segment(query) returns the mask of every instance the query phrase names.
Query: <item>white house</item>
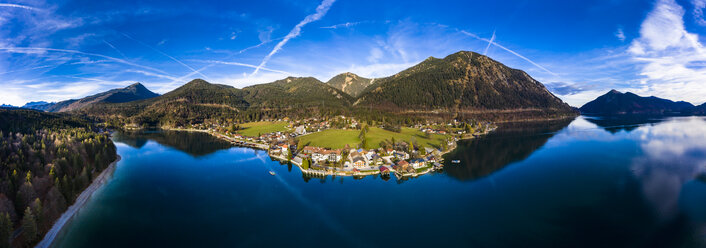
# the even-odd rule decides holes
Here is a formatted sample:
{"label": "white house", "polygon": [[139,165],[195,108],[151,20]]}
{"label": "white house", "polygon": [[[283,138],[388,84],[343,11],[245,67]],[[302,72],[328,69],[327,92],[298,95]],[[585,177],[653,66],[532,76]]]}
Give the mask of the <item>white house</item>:
{"label": "white house", "polygon": [[425,166],[426,163],[427,162],[422,159],[416,159],[409,162],[412,166],[414,169],[418,169]]}
{"label": "white house", "polygon": [[303,125],[301,125],[296,127],[294,133],[298,135],[303,135],[307,133],[306,130],[305,126]]}
{"label": "white house", "polygon": [[315,152],[311,153],[312,160],[317,161],[323,161],[327,160],[327,156],[326,156],[323,154],[318,152]]}

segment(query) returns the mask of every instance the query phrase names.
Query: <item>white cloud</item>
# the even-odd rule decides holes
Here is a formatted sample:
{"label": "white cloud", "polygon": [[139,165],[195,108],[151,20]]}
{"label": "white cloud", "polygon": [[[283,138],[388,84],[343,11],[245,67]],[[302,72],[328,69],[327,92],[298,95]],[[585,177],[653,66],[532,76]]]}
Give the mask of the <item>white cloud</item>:
{"label": "white cloud", "polygon": [[[0,25],[10,27],[0,29],[0,40],[3,40],[4,46],[52,46],[52,39],[49,38],[57,32],[62,30],[75,28],[83,25],[83,18],[70,18],[55,14],[57,7],[42,1],[37,1],[31,6],[22,4],[0,3],[0,22],[10,21],[12,23],[0,23]],[[7,10],[11,8],[18,11]]]}
{"label": "white cloud", "polygon": [[616,31],[614,35],[616,36],[616,38],[622,42],[625,41],[626,37],[622,28],[623,27],[619,27]]}
{"label": "white cloud", "polygon": [[627,50],[632,56],[633,60],[641,64],[640,75],[645,77],[645,86],[652,95],[678,100],[685,100],[697,104],[705,102],[706,90],[704,83],[706,79],[706,67],[702,66],[706,59],[706,52],[703,45],[699,41],[698,35],[687,31],[684,24],[684,9],[673,0],[659,0],[643,22],[640,31],[640,37],[632,41],[630,46]]}
{"label": "white cloud", "polygon": [[699,25],[706,26],[706,20],[704,20],[704,13],[703,11],[705,7],[706,9],[706,0],[692,0],[692,4],[694,5],[693,16],[695,20]]}
{"label": "white cloud", "polygon": [[561,95],[554,93],[559,97],[565,102],[571,106],[577,107],[581,107],[586,103],[593,100],[602,95],[606,93],[606,90],[587,90],[571,94]]}
{"label": "white cloud", "polygon": [[277,44],[273,50],[264,58],[260,64],[253,73],[253,75],[258,73],[259,69],[265,66],[272,56],[282,49],[283,46],[291,39],[296,37],[300,35],[302,28],[307,24],[318,20],[322,18],[328,11],[331,6],[336,0],[324,0],[316,9],[315,13],[307,16],[293,28],[285,38]]}
{"label": "white cloud", "polygon": [[691,117],[692,118],[670,120],[653,126],[643,126],[634,131],[631,135],[637,136],[644,155],[634,159],[631,170],[642,183],[642,189],[646,199],[654,205],[663,218],[670,218],[679,213],[679,200],[684,184],[693,179],[706,170],[706,162],[703,158],[703,152],[706,148],[706,126],[703,118]]}
{"label": "white cloud", "polygon": [[262,44],[270,41],[271,40],[271,36],[275,28],[271,26],[267,26],[265,29],[261,30],[258,31],[258,37]]}
{"label": "white cloud", "polygon": [[65,39],[69,48],[76,48],[83,44],[88,39],[97,36],[96,34],[92,33],[84,33],[79,35],[78,35],[68,38]]}
{"label": "white cloud", "polygon": [[380,61],[379,60],[383,58],[383,51],[378,47],[374,47],[370,49],[370,54],[367,58],[367,61],[372,63],[376,63]]}

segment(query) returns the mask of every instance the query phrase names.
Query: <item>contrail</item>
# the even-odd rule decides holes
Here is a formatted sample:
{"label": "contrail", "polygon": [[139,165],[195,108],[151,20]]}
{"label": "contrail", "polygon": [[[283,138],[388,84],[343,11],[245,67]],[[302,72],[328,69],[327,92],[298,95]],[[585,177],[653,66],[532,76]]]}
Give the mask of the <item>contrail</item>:
{"label": "contrail", "polygon": [[326,29],[336,29],[344,27],[345,28],[351,27],[360,24],[364,22],[345,22],[347,23],[343,23],[330,26],[324,26],[319,28]]}
{"label": "contrail", "polygon": [[241,54],[248,50],[260,47],[273,41],[280,40],[284,39],[286,37],[279,37],[281,38],[272,39],[264,41],[256,45],[245,48],[239,51],[237,54]]}
{"label": "contrail", "polygon": [[18,8],[35,11],[42,11],[42,9],[37,8],[29,6],[16,4],[6,3],[0,3],[0,7],[5,7]]}
{"label": "contrail", "polygon": [[123,53],[112,44],[105,40],[102,41],[105,43],[114,50],[120,54],[123,58],[127,58],[124,53]]}
{"label": "contrail", "polygon": [[[202,71],[213,66],[213,64],[209,64],[209,65],[203,67],[197,70],[184,75],[178,78],[172,77],[170,77],[166,78],[172,80],[170,83],[162,85],[158,90],[159,91],[173,87],[175,84],[180,83],[186,83],[187,81],[185,80],[186,78],[194,75],[201,72]],[[150,76],[155,76],[159,77],[159,75],[153,75],[145,74],[145,72],[141,71],[134,71],[132,72],[141,73]]]}
{"label": "contrail", "polygon": [[[212,63],[208,65],[198,70],[198,71],[202,70],[207,67],[210,67],[215,64],[237,65],[254,68],[257,68],[257,66],[249,64],[240,63],[234,62],[227,62],[211,60],[190,60],[193,61],[208,63]],[[279,37],[281,38],[272,39],[265,41],[262,42],[256,45],[245,48],[239,51],[237,54],[241,54],[251,49],[254,49],[260,47],[273,41],[280,40],[284,39],[284,37]],[[274,70],[262,67],[261,69],[263,70],[282,73],[287,74],[291,74],[286,72]],[[225,59],[227,59],[233,56],[232,54]]]}
{"label": "contrail", "polygon": [[170,76],[164,75],[159,74],[145,71],[140,70],[136,70],[128,69],[130,70],[126,70],[126,72],[130,72],[142,74],[147,76],[151,76],[161,78],[172,80],[178,80],[178,78]]}
{"label": "contrail", "polygon": [[300,35],[302,28],[307,24],[318,20],[322,18],[327,12],[335,0],[324,0],[316,9],[315,13],[307,16],[292,29],[289,34],[285,36],[283,40],[279,42],[269,54],[264,58],[260,64],[251,75],[257,74],[260,69],[265,66],[272,56],[282,49],[283,46],[291,39],[296,37]]}
{"label": "contrail", "polygon": [[[217,64],[234,65],[239,66],[243,66],[253,68],[258,68],[254,65],[235,62],[228,62],[212,60],[190,60],[200,62],[206,63],[210,63],[209,64],[197,70],[187,74],[177,79],[178,80],[182,80],[188,77],[200,72]],[[237,54],[241,54],[248,50],[256,48],[276,40],[281,40],[285,38],[283,37],[280,38],[267,40],[256,45],[240,50]],[[285,74],[293,74],[287,72],[275,70],[270,69],[262,67],[261,69],[263,70],[280,73]],[[167,86],[170,87],[178,81],[174,80]],[[226,58],[233,57],[231,55]]]}
{"label": "contrail", "polygon": [[[217,61],[218,60],[190,60],[193,61],[207,63],[214,64],[231,65],[247,67],[252,68],[258,68],[258,66],[250,64],[241,63],[237,62]],[[279,70],[270,69],[263,67],[259,69],[266,71],[274,72],[284,74],[293,74],[288,72]]]}
{"label": "contrail", "polygon": [[49,51],[54,52],[61,52],[66,53],[79,54],[89,56],[93,56],[102,58],[116,62],[128,65],[145,69],[161,73],[165,75],[169,74],[159,69],[154,68],[133,63],[125,60],[104,55],[100,54],[84,52],[76,50],[62,49],[49,48],[31,47],[0,47],[0,50],[17,53],[26,53],[34,51],[37,52],[45,52]]}
{"label": "contrail", "polygon": [[10,71],[0,72],[0,75],[2,75],[17,72],[33,70],[38,69],[50,67],[54,66],[52,65],[46,65],[44,66],[40,66],[28,68],[25,68],[17,70]]}
{"label": "contrail", "polygon": [[73,65],[88,64],[96,64],[100,63],[111,62],[108,60],[95,60],[91,61],[80,61],[69,63],[69,65]]}
{"label": "contrail", "polygon": [[190,66],[175,58],[149,45],[130,36],[124,33],[120,33],[122,34],[128,38],[141,44],[153,50],[154,51],[159,53],[182,65],[187,68],[193,72],[195,72],[200,75],[207,79],[208,77],[199,71]]}
{"label": "contrail", "polygon": [[196,74],[201,74],[201,70],[202,71],[209,68],[213,66],[213,64],[211,64],[189,73],[172,81],[170,85],[174,84],[178,82],[185,82],[186,77],[190,77]]}
{"label": "contrail", "polygon": [[487,53],[494,40],[496,36],[495,35],[496,31],[494,29],[494,31],[489,42],[488,43],[488,44],[484,51],[483,55],[487,55]]}
{"label": "contrail", "polygon": [[489,42],[489,44],[495,45],[495,46],[504,50],[522,59],[543,70],[555,76],[559,77],[559,75],[534,62],[518,53],[507,48],[501,45],[494,41],[483,38],[480,37],[472,33],[466,31],[460,30],[461,33],[479,40]]}

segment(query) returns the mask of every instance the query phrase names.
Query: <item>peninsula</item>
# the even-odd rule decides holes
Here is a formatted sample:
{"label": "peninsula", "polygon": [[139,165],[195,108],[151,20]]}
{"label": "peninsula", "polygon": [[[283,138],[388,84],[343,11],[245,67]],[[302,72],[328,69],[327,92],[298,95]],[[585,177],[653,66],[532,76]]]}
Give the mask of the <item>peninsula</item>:
{"label": "peninsula", "polygon": [[298,166],[304,174],[315,175],[362,176],[379,174],[386,177],[393,173],[400,177],[416,176],[444,168],[442,155],[454,149],[458,140],[467,139],[486,134],[496,128],[495,124],[478,122],[470,123],[458,122],[421,124],[410,127],[397,127],[375,126],[360,123],[353,117],[337,116],[329,119],[320,119],[314,118],[294,121],[287,118],[277,120],[246,123],[241,125],[225,125],[214,123],[192,125],[188,127],[164,128],[172,130],[205,132],[238,145],[264,150],[274,159]]}

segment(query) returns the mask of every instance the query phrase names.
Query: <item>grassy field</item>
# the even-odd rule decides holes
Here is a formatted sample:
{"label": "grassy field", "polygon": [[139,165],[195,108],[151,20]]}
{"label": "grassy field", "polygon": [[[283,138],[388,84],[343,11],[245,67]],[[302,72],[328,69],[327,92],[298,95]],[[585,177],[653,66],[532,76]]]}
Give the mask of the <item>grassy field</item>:
{"label": "grassy field", "polygon": [[275,132],[280,131],[287,131],[288,123],[286,122],[268,122],[265,121],[261,122],[252,122],[239,125],[244,128],[236,132],[242,135],[252,137],[256,137],[262,134]]}
{"label": "grassy field", "polygon": [[356,147],[360,143],[360,139],[358,138],[360,131],[358,130],[349,130],[333,129],[329,129],[320,132],[304,135],[299,137],[300,144],[312,146],[322,147],[334,149],[344,148],[347,143],[352,147]]}
{"label": "grassy field", "polygon": [[[410,128],[402,128],[401,132],[397,133],[379,128],[375,127],[371,127],[366,135],[367,149],[379,148],[380,141],[391,140],[393,136],[396,141],[402,141],[411,142],[415,139],[419,146],[430,147],[438,147],[446,140],[446,136],[442,135],[434,134],[426,138],[424,133],[416,129]],[[354,148],[361,143],[359,138],[360,130],[350,130],[330,129],[320,132],[306,135],[299,137],[301,144],[335,149],[342,148],[347,144]]]}
{"label": "grassy field", "polygon": [[402,141],[409,143],[413,141],[413,140],[417,142],[419,146],[428,147],[439,147],[446,140],[446,136],[437,134],[432,134],[427,137],[426,138],[425,134],[417,129],[411,128],[402,128],[400,133],[390,131],[375,127],[371,127],[366,135],[367,142],[368,148],[378,148],[380,143],[385,140],[391,140],[393,136],[397,142]]}

